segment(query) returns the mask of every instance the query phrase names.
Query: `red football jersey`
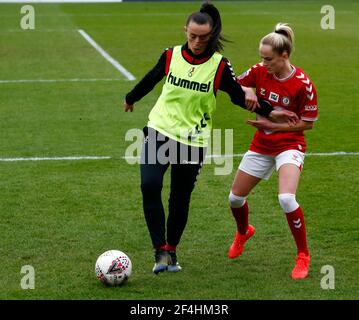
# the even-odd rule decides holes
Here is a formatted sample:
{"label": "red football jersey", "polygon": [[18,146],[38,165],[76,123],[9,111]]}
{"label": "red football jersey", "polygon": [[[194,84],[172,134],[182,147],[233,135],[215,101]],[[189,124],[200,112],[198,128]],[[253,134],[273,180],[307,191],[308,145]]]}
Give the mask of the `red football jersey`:
{"label": "red football jersey", "polygon": [[[243,86],[256,88],[256,94],[259,99],[263,99],[269,101],[274,108],[278,110],[285,109],[295,112],[300,119],[307,121],[316,121],[318,117],[317,96],[315,87],[311,81],[300,68],[293,66],[293,71],[291,75],[285,79],[278,79],[274,74],[269,74],[266,68],[260,63],[253,66],[236,79]],[[303,131],[291,132],[272,132],[257,129],[249,149],[252,151],[264,154],[275,155],[287,150],[294,149],[305,153],[306,145]]]}

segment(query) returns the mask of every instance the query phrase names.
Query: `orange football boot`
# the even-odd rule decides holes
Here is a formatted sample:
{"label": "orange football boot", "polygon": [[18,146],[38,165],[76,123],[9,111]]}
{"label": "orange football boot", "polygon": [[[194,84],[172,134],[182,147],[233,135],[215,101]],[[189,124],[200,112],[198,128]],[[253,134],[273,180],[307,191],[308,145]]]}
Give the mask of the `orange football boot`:
{"label": "orange football boot", "polygon": [[299,253],[296,259],[296,264],[291,274],[292,279],[303,279],[307,277],[308,273],[309,266],[310,262],[310,256],[305,254],[306,253]]}
{"label": "orange football boot", "polygon": [[247,231],[245,235],[241,235],[237,230],[235,236],[235,237],[231,246],[229,249],[228,254],[229,259],[233,259],[241,255],[244,249],[244,246],[247,240],[253,236],[255,232],[255,228],[251,225],[248,225],[248,227]]}

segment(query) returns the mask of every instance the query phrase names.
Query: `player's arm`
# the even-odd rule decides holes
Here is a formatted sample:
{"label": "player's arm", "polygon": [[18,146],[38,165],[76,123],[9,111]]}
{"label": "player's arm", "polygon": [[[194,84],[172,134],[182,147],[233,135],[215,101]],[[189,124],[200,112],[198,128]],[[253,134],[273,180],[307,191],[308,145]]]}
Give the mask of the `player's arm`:
{"label": "player's arm", "polygon": [[262,119],[254,120],[247,120],[247,123],[259,129],[265,130],[269,130],[273,132],[296,131],[301,131],[308,130],[312,129],[314,125],[314,121],[305,121],[300,119],[294,124],[288,124],[287,122],[279,123],[273,122],[267,119],[263,118]]}
{"label": "player's arm", "polygon": [[[237,82],[236,77],[230,64],[227,59],[223,59],[221,63],[223,64],[223,70],[221,76],[220,82],[219,89],[225,92],[230,96],[231,102],[247,110],[246,101],[246,95],[248,100],[249,99],[248,95],[251,88],[244,87],[244,91],[241,85]],[[254,111],[259,114],[263,116],[267,117],[273,109],[270,105],[266,105],[255,109]]]}
{"label": "player's arm", "polygon": [[311,81],[307,77],[306,79],[307,81],[303,84],[300,92],[298,96],[298,110],[299,117],[298,121],[287,121],[291,119],[283,117],[278,114],[276,118],[273,118],[273,114],[281,112],[276,110],[271,113],[269,118],[272,118],[273,122],[266,120],[268,119],[248,120],[247,123],[259,129],[267,130],[271,130],[272,132],[285,131],[299,131],[310,130],[313,128],[314,124],[318,117],[317,95],[315,87]]}
{"label": "player's arm", "polygon": [[150,70],[130,92],[126,95],[124,103],[124,108],[125,112],[131,111],[132,113],[135,103],[140,100],[146,95],[154,88],[156,84],[162,80],[165,75],[166,69],[167,49],[161,56],[158,61],[156,65]]}
{"label": "player's arm", "polygon": [[[252,95],[254,94],[251,88],[244,86],[243,87],[239,84],[231,66],[227,59],[223,59],[221,63],[225,63],[221,76],[219,89],[226,92],[230,96],[232,103],[236,104],[245,109],[248,109],[260,115],[270,119],[274,121],[283,120],[289,123],[295,123],[298,118],[296,114],[292,112],[285,110],[280,111],[274,110],[270,104],[263,100],[258,100],[258,102],[254,99]],[[246,99],[250,104],[250,109],[246,105]],[[252,109],[255,104],[255,110]]]}
{"label": "player's arm", "polygon": [[245,92],[245,102],[246,106],[249,111],[254,112],[257,107],[260,107],[257,96],[252,88],[241,85],[242,90]]}

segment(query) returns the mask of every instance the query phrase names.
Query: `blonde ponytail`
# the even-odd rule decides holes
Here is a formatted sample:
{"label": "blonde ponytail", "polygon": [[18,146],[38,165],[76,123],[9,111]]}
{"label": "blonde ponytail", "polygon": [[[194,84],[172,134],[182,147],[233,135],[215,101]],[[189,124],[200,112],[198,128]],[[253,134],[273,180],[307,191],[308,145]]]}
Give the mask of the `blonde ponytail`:
{"label": "blonde ponytail", "polygon": [[289,57],[294,48],[294,32],[288,24],[284,23],[278,23],[275,27],[273,32],[270,33],[263,37],[260,42],[261,45],[268,45],[272,46],[274,52],[281,54],[286,51]]}

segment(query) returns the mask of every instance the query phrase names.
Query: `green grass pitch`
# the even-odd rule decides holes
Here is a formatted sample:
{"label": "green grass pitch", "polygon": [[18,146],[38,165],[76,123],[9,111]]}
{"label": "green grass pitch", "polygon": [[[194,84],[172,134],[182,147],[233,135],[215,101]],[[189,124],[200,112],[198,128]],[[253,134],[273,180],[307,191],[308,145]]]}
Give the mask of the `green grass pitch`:
{"label": "green grass pitch", "polygon": [[[0,162],[0,222],[1,238],[0,299],[236,299],[359,299],[359,206],[357,193],[359,181],[358,155],[307,156],[297,198],[305,212],[309,245],[312,257],[309,277],[303,281],[292,281],[290,272],[294,265],[295,245],[277,199],[277,176],[259,185],[249,198],[251,223],[256,226],[257,233],[248,244],[242,258],[233,261],[227,260],[227,251],[236,229],[227,202],[228,193],[240,158],[233,158],[233,170],[227,175],[213,175],[216,165],[212,162],[204,166],[192,197],[189,221],[177,253],[183,269],[179,274],[152,275],[153,258],[150,240],[142,211],[138,165],[129,165],[123,158],[130,142],[124,140],[128,129],[143,127],[161,89],[161,84],[136,105],[134,113],[124,114],[122,103],[125,95],[137,82],[129,81],[91,47],[76,30],[83,29],[108,53],[139,79],[154,65],[164,48],[185,42],[183,28],[187,15],[199,9],[199,2],[185,3],[145,3],[34,5],[36,21],[35,30],[20,29],[21,4],[0,4],[0,80],[33,80],[40,79],[65,80],[56,82],[0,82],[0,158],[88,156],[109,156],[106,160]],[[289,22],[295,30],[296,40],[292,63],[303,68],[317,87],[320,117],[313,130],[307,133],[308,153],[358,152],[359,94],[357,87],[359,80],[359,4],[354,1],[329,1],[335,7],[335,30],[323,30],[320,25],[323,15],[320,10],[328,1],[263,1],[215,2],[222,15],[224,35],[232,41],[226,45],[224,55],[229,58],[238,75],[260,60],[257,52],[259,39],[270,31],[277,22]],[[214,129],[234,128],[234,153],[245,153],[254,131],[244,121],[254,116],[233,105],[226,94],[218,93]],[[128,284],[119,288],[105,288],[95,277],[94,269],[97,256],[109,249],[124,250],[133,261],[133,273]],[[35,268],[35,289],[21,289],[21,267],[29,264]],[[321,286],[324,265],[334,266],[335,274],[335,289],[324,290]],[[163,199],[167,205],[169,176],[165,180]],[[65,81],[69,79],[98,79],[94,81]]]}

